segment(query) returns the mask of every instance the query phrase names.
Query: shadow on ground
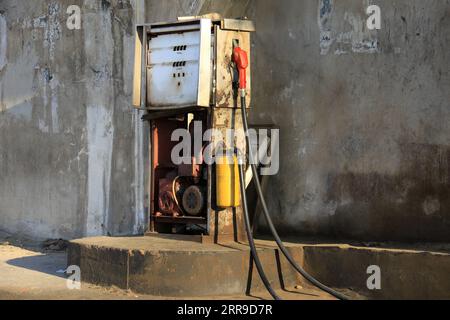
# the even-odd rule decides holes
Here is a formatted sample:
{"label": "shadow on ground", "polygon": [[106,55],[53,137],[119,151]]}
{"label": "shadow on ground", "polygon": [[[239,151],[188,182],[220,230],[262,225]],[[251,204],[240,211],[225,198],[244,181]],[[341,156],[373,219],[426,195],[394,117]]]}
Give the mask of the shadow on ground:
{"label": "shadow on ground", "polygon": [[66,269],[66,253],[52,253],[50,254],[45,254],[32,256],[28,256],[9,260],[6,263],[12,266],[23,268],[30,270],[35,271],[66,279],[66,275],[62,271]]}

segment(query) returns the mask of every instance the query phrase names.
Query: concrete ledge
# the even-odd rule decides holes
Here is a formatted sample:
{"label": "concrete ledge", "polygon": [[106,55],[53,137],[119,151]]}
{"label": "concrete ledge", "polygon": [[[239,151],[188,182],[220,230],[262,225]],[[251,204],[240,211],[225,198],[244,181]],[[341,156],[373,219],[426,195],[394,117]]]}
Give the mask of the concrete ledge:
{"label": "concrete ledge", "polygon": [[[348,288],[371,299],[450,299],[450,254],[445,252],[437,252],[432,249],[425,250],[370,248],[366,248],[343,245],[314,246],[304,245],[304,253],[305,269],[322,281],[333,287],[340,288]],[[372,265],[378,265],[381,269],[381,290],[368,290],[367,285],[367,268]]]}

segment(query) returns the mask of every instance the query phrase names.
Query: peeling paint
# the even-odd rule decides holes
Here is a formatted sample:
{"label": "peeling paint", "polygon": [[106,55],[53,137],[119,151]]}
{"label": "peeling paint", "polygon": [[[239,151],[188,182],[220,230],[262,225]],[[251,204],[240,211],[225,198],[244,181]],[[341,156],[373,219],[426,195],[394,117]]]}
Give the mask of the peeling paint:
{"label": "peeling paint", "polygon": [[[31,18],[25,17],[22,22],[22,29],[31,29],[31,33],[33,41],[39,41],[41,38],[43,42],[43,47],[48,49],[48,54],[51,61],[55,60],[55,51],[57,46],[57,42],[61,37],[62,29],[60,19],[60,4],[56,2],[52,2],[48,4],[47,13],[37,17]],[[42,32],[43,29],[43,36],[41,36]]]}
{"label": "peeling paint", "polygon": [[342,55],[350,53],[356,53],[371,54],[380,52],[379,43],[376,37],[376,32],[366,29],[366,17],[363,12],[354,13],[346,10],[344,6],[340,6],[338,11],[332,0],[321,0],[319,3],[319,10],[318,21],[320,33],[320,51],[322,56],[332,52],[336,55]]}
{"label": "peeling paint", "polygon": [[347,22],[351,25],[352,31],[346,33],[342,33],[338,35],[337,39],[337,43],[343,44],[347,44],[351,45],[351,50],[356,53],[374,53],[378,52],[378,41],[372,38],[371,34],[364,31],[365,25],[365,20],[361,17],[348,12],[346,12],[344,17]]}
{"label": "peeling paint", "polygon": [[50,60],[54,60],[55,55],[56,41],[60,39],[61,29],[61,25],[59,21],[60,5],[55,2],[49,4],[48,11],[48,22],[44,34],[44,47],[48,47],[49,51]]}
{"label": "peeling paint", "polygon": [[333,0],[321,0],[319,3],[319,17],[318,21],[320,32],[320,43],[321,55],[325,55],[329,52],[330,48],[334,42],[334,39],[332,38],[332,34],[330,26],[332,17],[333,9]]}
{"label": "peeling paint", "polygon": [[25,20],[23,25],[29,28],[33,28],[35,29],[40,28],[44,29],[47,27],[47,23],[48,19],[46,15],[42,15],[42,16],[37,17],[32,20],[32,22],[31,24],[29,20]]}

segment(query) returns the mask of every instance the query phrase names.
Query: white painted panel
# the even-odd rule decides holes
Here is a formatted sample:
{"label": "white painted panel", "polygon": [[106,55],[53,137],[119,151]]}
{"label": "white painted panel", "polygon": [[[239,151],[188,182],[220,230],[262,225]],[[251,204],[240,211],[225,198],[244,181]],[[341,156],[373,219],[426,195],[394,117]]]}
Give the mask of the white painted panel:
{"label": "white painted panel", "polygon": [[148,104],[152,107],[166,107],[189,106],[197,105],[199,76],[200,42],[200,31],[191,31],[186,33],[176,34],[159,35],[149,40],[148,74],[147,82],[148,90]]}

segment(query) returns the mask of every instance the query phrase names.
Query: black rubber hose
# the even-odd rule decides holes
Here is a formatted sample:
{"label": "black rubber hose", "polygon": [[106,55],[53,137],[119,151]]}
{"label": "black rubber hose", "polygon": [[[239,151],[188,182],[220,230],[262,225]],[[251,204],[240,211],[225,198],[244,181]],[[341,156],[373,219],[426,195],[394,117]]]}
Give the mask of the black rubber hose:
{"label": "black rubber hose", "polygon": [[249,244],[251,250],[251,254],[255,263],[257,270],[264,285],[272,297],[276,300],[281,300],[281,298],[276,294],[269,281],[264,271],[260,260],[257,251],[252,233],[248,209],[245,184],[245,176],[243,166],[240,162],[239,167],[239,171],[240,185],[242,205],[244,213],[245,226]]}
{"label": "black rubber hose", "polygon": [[[270,230],[278,246],[286,258],[295,269],[306,279],[315,286],[341,300],[349,300],[348,297],[328,287],[320,282],[309,274],[302,268],[295,261],[290,254],[280,238],[276,229],[269,214],[267,206],[264,197],[259,179],[258,174],[257,168],[253,160],[253,156],[250,142],[248,134],[246,134],[247,145],[248,147],[249,161],[251,165],[253,175],[253,179],[256,189],[258,196],[260,199],[263,210],[264,215]],[[246,100],[245,96],[241,97],[241,103],[243,123],[244,129],[246,133],[248,133],[248,126]]]}

